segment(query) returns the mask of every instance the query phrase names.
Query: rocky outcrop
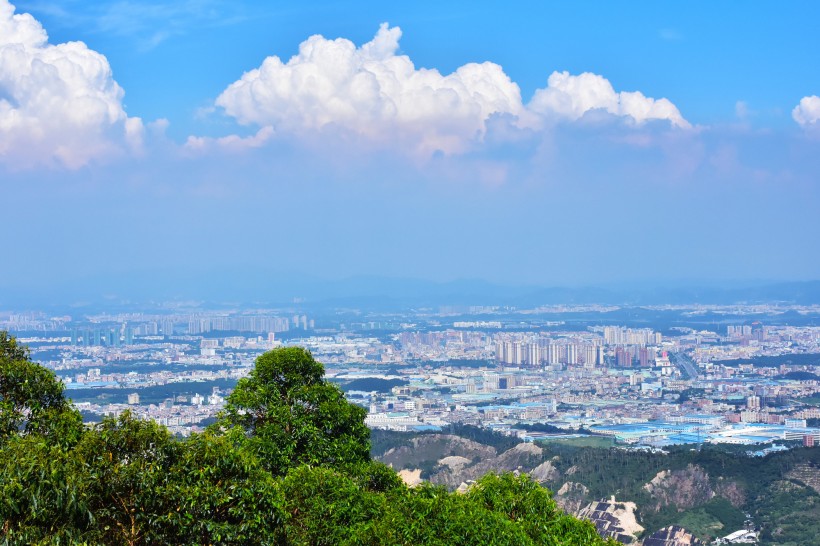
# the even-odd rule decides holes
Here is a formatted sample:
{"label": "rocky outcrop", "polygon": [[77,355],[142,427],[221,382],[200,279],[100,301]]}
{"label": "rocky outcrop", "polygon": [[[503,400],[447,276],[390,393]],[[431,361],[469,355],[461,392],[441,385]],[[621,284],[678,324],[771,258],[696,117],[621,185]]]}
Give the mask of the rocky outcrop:
{"label": "rocky outcrop", "polygon": [[490,459],[496,457],[497,453],[493,447],[453,435],[436,434],[422,435],[412,439],[408,445],[390,449],[379,458],[382,462],[397,469],[421,467],[425,462],[438,461],[446,457],[455,455],[472,460]]}
{"label": "rocky outcrop", "polygon": [[[500,465],[500,468],[507,470],[517,470],[526,471],[534,466],[534,463],[540,461],[543,454],[543,449],[534,444],[530,443],[521,443],[506,451],[499,455],[495,461],[483,461],[478,464],[485,466],[489,462]],[[493,470],[491,467],[487,467],[487,471]]]}
{"label": "rocky outcrop", "polygon": [[[518,472],[530,472],[533,468],[538,466],[544,451],[538,446],[528,443],[522,443],[496,456],[479,458],[475,463],[468,464],[453,464],[454,461],[462,463],[465,457],[455,459],[451,456],[439,460],[436,469],[430,476],[430,482],[443,485],[451,489],[455,489],[465,482],[473,481],[490,472],[502,473],[507,471]],[[546,467],[541,470],[541,476],[546,476],[550,473]]]}
{"label": "rocky outcrop", "polygon": [[726,498],[734,507],[739,508],[745,504],[746,500],[746,494],[745,489],[736,482],[722,477],[719,477],[714,488],[716,496]]}
{"label": "rocky outcrop", "polygon": [[578,514],[582,507],[586,505],[589,493],[589,489],[583,484],[575,482],[565,482],[555,494],[554,499],[561,509],[568,513]]}
{"label": "rocky outcrop", "polygon": [[421,475],[421,470],[417,469],[414,470],[404,469],[398,472],[398,475],[406,485],[410,487],[414,487],[418,485],[423,482]]}
{"label": "rocky outcrop", "polygon": [[633,502],[616,502],[614,497],[610,500],[603,500],[591,503],[579,511],[578,517],[589,521],[594,524],[599,535],[605,538],[610,537],[624,544],[636,544],[636,535],[645,530],[638,522],[635,514],[636,506]]}
{"label": "rocky outcrop", "polygon": [[672,471],[661,471],[648,483],[644,487],[654,502],[646,508],[656,512],[668,506],[675,506],[679,512],[708,502],[715,494],[710,484],[709,476],[701,467],[689,464],[685,469]]}
{"label": "rocky outcrop", "polygon": [[532,478],[540,483],[550,482],[556,480],[560,475],[558,470],[553,465],[551,461],[546,461],[532,469],[529,473]]}
{"label": "rocky outcrop", "polygon": [[456,455],[443,458],[439,462],[440,465],[445,466],[451,471],[457,473],[461,471],[465,466],[472,464],[472,461],[468,458]]}
{"label": "rocky outcrop", "polygon": [[684,528],[677,526],[671,526],[662,529],[654,533],[642,542],[642,546],[700,546],[703,544],[698,539]]}

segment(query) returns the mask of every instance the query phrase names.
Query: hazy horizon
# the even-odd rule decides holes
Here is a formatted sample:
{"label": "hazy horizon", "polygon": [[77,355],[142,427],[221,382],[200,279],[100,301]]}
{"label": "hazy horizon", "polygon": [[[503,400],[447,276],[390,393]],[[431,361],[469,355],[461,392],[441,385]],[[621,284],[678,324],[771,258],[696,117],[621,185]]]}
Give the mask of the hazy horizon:
{"label": "hazy horizon", "polygon": [[16,286],[0,286],[0,310],[93,308],[101,310],[118,308],[123,305],[136,309],[185,301],[197,302],[201,305],[223,305],[288,307],[292,304],[329,309],[335,307],[356,306],[399,309],[418,306],[465,305],[499,305],[526,308],[549,304],[654,305],[764,303],[786,302],[801,305],[820,305],[820,281],[722,281],[711,279],[679,281],[653,281],[559,284],[507,283],[465,278],[440,281],[429,279],[367,275],[334,278],[295,274],[269,274],[264,271],[238,272],[223,270],[191,273],[155,274],[139,270],[125,275],[100,275],[61,281],[45,286],[38,283]]}

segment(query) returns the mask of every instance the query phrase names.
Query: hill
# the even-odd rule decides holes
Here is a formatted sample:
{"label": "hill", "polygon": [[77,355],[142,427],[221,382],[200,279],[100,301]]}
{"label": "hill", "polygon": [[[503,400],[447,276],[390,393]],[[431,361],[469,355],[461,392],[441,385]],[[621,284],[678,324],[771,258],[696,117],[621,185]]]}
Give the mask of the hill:
{"label": "hill", "polygon": [[820,449],[799,448],[762,457],[751,457],[708,445],[697,451],[687,448],[671,449],[664,453],[614,448],[581,447],[559,442],[534,444],[516,443],[508,437],[497,437],[485,442],[464,439],[464,430],[455,429],[447,434],[416,434],[373,432],[380,450],[373,455],[398,470],[420,469],[423,478],[451,489],[467,486],[481,474],[490,471],[510,471],[527,473],[540,483],[556,492],[555,501],[566,511],[592,520],[603,534],[625,541],[627,535],[643,540],[670,526],[683,527],[701,541],[707,542],[747,527],[747,521],[760,529],[760,544],[811,545],[820,531]]}

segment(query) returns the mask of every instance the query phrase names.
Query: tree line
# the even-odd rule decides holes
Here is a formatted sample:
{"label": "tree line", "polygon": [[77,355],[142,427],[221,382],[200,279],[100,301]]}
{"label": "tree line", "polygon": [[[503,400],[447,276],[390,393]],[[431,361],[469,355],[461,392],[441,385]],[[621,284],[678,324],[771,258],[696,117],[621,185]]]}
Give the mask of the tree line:
{"label": "tree line", "polygon": [[341,389],[324,379],[324,367],[302,348],[280,348],[261,355],[249,376],[239,381],[214,425],[186,439],[175,439],[164,426],[125,413],[88,426],[65,395],[63,384],[47,369],[31,361],[28,351],[6,332],[0,332],[0,544],[199,544],[392,545],[400,544],[577,545],[613,544],[600,539],[592,525],[565,514],[555,505],[551,492],[525,476],[487,474],[462,495],[429,484],[409,489],[392,469],[370,458],[370,430],[364,425],[365,410],[346,401]]}

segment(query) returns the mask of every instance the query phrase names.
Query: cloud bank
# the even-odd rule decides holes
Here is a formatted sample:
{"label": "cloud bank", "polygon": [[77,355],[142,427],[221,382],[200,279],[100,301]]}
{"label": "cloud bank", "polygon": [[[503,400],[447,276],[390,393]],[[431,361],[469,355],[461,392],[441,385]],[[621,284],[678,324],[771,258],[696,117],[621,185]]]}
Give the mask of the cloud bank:
{"label": "cloud bank", "polygon": [[346,131],[376,142],[397,138],[400,145],[422,154],[434,152],[460,153],[484,137],[492,116],[508,116],[518,127],[539,128],[551,123],[574,121],[593,111],[601,111],[639,125],[649,120],[667,120],[673,127],[686,128],[689,124],[669,100],[648,98],[639,92],[616,92],[605,77],[589,73],[573,76],[566,72],[555,72],[549,77],[546,88],[537,90],[530,104],[523,103],[519,86],[506,75],[501,66],[490,62],[465,64],[446,76],[435,69],[417,68],[408,56],[398,54],[401,29],[384,23],[373,40],[359,47],[345,39],[330,40],[316,34],[300,44],[299,53],[286,62],[275,56],[267,57],[260,67],[246,73],[221,93],[215,104],[241,124],[271,127],[278,133],[303,135],[331,129]]}
{"label": "cloud bank", "polygon": [[817,125],[818,120],[820,120],[820,97],[813,95],[802,98],[798,105],[793,109],[792,114],[793,119],[799,124],[804,127]]}
{"label": "cloud bank", "polygon": [[674,127],[687,128],[692,127],[682,116],[677,107],[666,98],[656,99],[644,96],[641,92],[616,92],[610,82],[604,77],[591,73],[585,73],[575,76],[565,72],[553,72],[549,78],[547,87],[536,91],[529,105],[530,110],[549,117],[556,117],[573,121],[583,117],[586,113],[597,110],[616,116],[629,118],[638,124],[651,120],[668,120]]}
{"label": "cloud bank", "polygon": [[54,45],[48,43],[48,37],[41,24],[28,14],[15,14],[15,8],[6,0],[0,0],[0,161],[17,168],[46,164],[56,164],[70,168],[78,168],[90,162],[140,147],[144,128],[140,119],[127,116],[122,105],[123,91],[115,81],[107,59],[81,42],[71,42]]}

